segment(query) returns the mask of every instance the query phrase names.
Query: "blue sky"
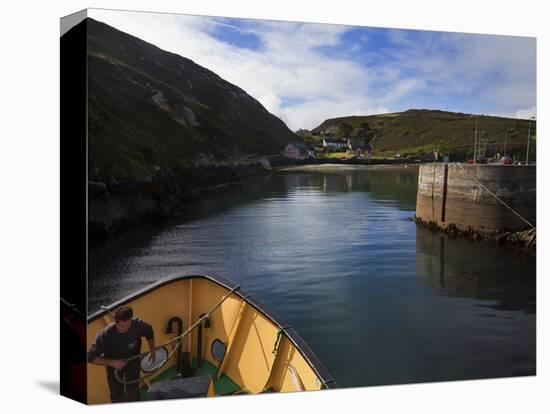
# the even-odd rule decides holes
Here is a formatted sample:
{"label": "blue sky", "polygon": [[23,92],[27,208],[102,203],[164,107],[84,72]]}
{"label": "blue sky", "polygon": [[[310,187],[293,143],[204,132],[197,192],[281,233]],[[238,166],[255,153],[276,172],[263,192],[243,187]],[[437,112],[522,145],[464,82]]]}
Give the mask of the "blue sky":
{"label": "blue sky", "polygon": [[283,119],[291,129],[313,128],[329,117],[395,112],[413,108],[425,108],[525,118],[536,114],[536,44],[534,38],[378,28],[302,23],[99,10],[90,10],[90,16],[172,52],[180,54],[215,72],[223,78],[239,86],[261,102],[268,110]]}

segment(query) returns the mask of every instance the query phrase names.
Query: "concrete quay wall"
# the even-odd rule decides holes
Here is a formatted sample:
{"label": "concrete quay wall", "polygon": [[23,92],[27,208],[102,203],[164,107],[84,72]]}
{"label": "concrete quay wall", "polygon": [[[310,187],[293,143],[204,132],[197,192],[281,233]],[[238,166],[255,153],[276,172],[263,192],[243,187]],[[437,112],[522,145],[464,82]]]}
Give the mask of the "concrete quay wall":
{"label": "concrete quay wall", "polygon": [[518,230],[529,228],[527,224],[505,207],[475,181],[477,180],[532,224],[536,226],[536,166],[485,165],[432,163],[421,165],[419,171],[416,216],[424,222],[432,222],[444,228],[453,225],[462,230],[472,229],[477,231]]}

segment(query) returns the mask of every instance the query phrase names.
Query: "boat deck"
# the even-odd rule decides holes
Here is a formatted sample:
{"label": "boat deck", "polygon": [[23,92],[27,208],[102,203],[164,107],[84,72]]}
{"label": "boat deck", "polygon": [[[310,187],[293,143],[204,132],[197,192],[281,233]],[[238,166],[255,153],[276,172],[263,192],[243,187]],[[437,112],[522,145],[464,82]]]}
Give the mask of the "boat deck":
{"label": "boat deck", "polygon": [[[214,380],[214,392],[217,396],[236,394],[242,388],[226,375],[222,373],[220,377]],[[193,370],[193,377],[212,376],[216,375],[217,368],[211,363],[205,360],[202,361],[202,366],[197,368],[197,361],[195,357],[191,362],[191,366]],[[182,378],[177,374],[176,366],[172,366],[164,371],[152,380],[151,384]],[[140,389],[142,399],[146,399],[148,391],[148,387],[144,385]]]}

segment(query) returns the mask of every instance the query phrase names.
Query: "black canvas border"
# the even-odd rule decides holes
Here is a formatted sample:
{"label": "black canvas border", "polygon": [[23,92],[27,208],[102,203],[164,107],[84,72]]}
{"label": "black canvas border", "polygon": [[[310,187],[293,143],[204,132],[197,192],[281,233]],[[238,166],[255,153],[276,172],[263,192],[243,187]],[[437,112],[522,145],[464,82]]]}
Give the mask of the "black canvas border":
{"label": "black canvas border", "polygon": [[[87,282],[87,249],[88,245],[87,232],[87,138],[87,21],[83,20],[60,37],[60,230],[60,358],[60,394],[83,403],[87,403],[86,346]],[[79,338],[66,322],[67,312],[84,328]]]}

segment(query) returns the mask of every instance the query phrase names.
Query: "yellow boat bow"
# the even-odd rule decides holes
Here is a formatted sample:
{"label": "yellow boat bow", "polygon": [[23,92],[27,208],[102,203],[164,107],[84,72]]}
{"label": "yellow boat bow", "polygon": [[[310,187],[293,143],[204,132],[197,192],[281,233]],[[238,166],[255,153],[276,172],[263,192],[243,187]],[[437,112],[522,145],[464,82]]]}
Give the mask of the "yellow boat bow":
{"label": "yellow boat bow", "polygon": [[[289,392],[333,388],[337,385],[324,366],[295,330],[283,322],[251,295],[243,291],[238,285],[218,277],[199,275],[173,275],[132,294],[89,316],[87,328],[88,349],[94,341],[98,332],[113,322],[109,311],[123,305],[132,306],[135,316],[150,323],[154,327],[156,343],[168,358],[162,366],[152,372],[141,372],[140,383],[142,396],[146,399],[173,398],[271,392]],[[87,377],[88,404],[110,402],[105,367],[88,364]],[[202,380],[206,392],[193,393],[193,389],[199,388]]]}

